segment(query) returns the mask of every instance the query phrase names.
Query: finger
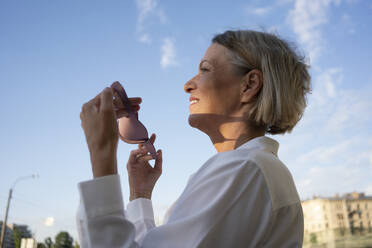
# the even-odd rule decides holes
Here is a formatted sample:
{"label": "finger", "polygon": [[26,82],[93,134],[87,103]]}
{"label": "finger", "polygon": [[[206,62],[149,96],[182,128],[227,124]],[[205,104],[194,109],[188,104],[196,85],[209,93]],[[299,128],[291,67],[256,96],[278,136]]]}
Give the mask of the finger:
{"label": "finger", "polygon": [[97,95],[89,101],[84,104],[83,104],[82,108],[82,112],[89,112],[93,111],[97,112],[99,108],[100,102],[100,94]]}
{"label": "finger", "polygon": [[156,134],[152,134],[149,140],[150,140],[151,144],[154,144],[156,138]]}
{"label": "finger", "polygon": [[151,155],[146,155],[139,157],[137,160],[137,162],[143,163],[147,163],[148,161],[153,159]]}
{"label": "finger", "polygon": [[107,87],[102,91],[101,96],[101,107],[100,111],[108,111],[113,110],[113,93],[111,88]]}
{"label": "finger", "polygon": [[[115,107],[120,109],[125,108],[123,103],[118,93],[114,89],[113,94],[113,99],[114,105]],[[138,97],[132,97],[134,98],[129,98],[129,100],[131,104],[132,107],[137,106],[142,103],[142,98]]]}
{"label": "finger", "polygon": [[160,171],[161,173],[162,169],[162,151],[160,148],[157,152],[157,154],[155,162],[154,169]]}
{"label": "finger", "polygon": [[137,150],[133,150],[130,152],[129,161],[131,163],[136,163],[137,161],[137,156],[139,155],[143,155],[148,154],[146,153],[148,152],[143,149],[135,149]]}

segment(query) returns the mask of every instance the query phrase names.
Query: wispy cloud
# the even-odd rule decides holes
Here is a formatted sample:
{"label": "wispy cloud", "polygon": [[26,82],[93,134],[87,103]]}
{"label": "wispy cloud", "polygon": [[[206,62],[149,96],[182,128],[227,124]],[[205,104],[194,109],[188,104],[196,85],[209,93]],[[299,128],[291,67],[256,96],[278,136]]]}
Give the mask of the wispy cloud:
{"label": "wispy cloud", "polygon": [[138,13],[137,22],[137,31],[140,35],[139,36],[139,41],[147,44],[151,43],[151,38],[149,34],[145,32],[145,23],[150,20],[148,19],[154,18],[162,23],[166,23],[167,22],[167,18],[164,12],[160,6],[159,8],[158,2],[155,0],[136,0],[136,4]]}
{"label": "wispy cloud", "polygon": [[150,37],[147,33],[145,33],[141,35],[139,39],[140,42],[147,44],[151,44],[152,41]]}
{"label": "wispy cloud", "polygon": [[332,67],[334,68],[328,68],[326,69],[318,75],[312,83],[313,83],[313,88],[314,88],[312,96],[315,103],[313,104],[322,105],[323,105],[327,103],[327,102],[330,98],[334,98],[336,96],[337,92],[336,88],[342,83],[343,77],[343,73],[342,69],[337,67]]}
{"label": "wispy cloud", "polygon": [[[342,193],[355,190],[367,190],[372,189],[372,184],[368,184],[372,175],[372,143],[370,125],[371,127],[372,104],[371,97],[372,87],[368,84],[355,89],[345,88],[343,68],[328,68],[314,78],[313,94],[309,98],[309,105],[306,110],[303,118],[289,137],[284,136],[278,138],[283,145],[280,152],[280,156],[293,171],[301,198],[307,198],[317,193],[324,196],[331,195],[337,192]],[[305,151],[298,147],[306,147]]]}
{"label": "wispy cloud", "polygon": [[339,5],[340,0],[314,0],[310,1],[306,0],[295,0],[294,4],[294,8],[289,12],[288,20],[295,33],[297,34],[301,43],[305,46],[308,53],[312,61],[316,60],[316,59],[322,50],[324,46],[322,36],[322,26],[328,22],[328,9],[331,4]]}
{"label": "wispy cloud", "polygon": [[344,24],[345,28],[349,34],[353,34],[355,33],[355,29],[354,26],[355,26],[352,19],[350,15],[346,13],[344,13],[341,18]]}
{"label": "wispy cloud", "polygon": [[250,14],[259,15],[259,16],[268,14],[272,9],[273,8],[269,6],[265,7],[257,7],[250,6],[246,7],[246,13]]}
{"label": "wispy cloud", "polygon": [[176,49],[174,40],[170,38],[166,38],[163,40],[163,44],[161,48],[161,54],[162,52],[161,61],[161,65],[163,69],[167,68],[171,66],[177,66],[178,64],[178,62],[176,58]]}

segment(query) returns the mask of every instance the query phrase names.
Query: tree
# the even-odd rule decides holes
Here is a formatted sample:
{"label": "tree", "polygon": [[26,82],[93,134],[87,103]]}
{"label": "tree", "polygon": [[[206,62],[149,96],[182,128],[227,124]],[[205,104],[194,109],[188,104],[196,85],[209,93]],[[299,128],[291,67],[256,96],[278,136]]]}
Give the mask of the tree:
{"label": "tree", "polygon": [[37,248],[47,248],[47,246],[43,243],[37,243]]}
{"label": "tree", "polygon": [[29,230],[27,225],[14,225],[13,230],[13,238],[15,246],[13,247],[18,248],[20,248],[21,244],[22,237],[23,238],[31,238],[32,236],[30,230]]}
{"label": "tree", "polygon": [[80,248],[80,246],[78,242],[76,240],[74,243],[74,248]]}
{"label": "tree", "polygon": [[311,232],[310,238],[310,242],[314,244],[318,243],[317,242],[317,238],[316,234],[312,233]]}
{"label": "tree", "polygon": [[14,227],[13,233],[14,245],[15,243],[15,248],[20,248],[21,242],[22,237],[20,232],[17,227]]}
{"label": "tree", "polygon": [[44,242],[47,248],[53,248],[54,246],[52,239],[49,237],[47,237]]}
{"label": "tree", "polygon": [[63,232],[58,233],[56,237],[55,238],[55,248],[73,248],[73,239],[69,234],[69,233],[65,231],[61,231]]}

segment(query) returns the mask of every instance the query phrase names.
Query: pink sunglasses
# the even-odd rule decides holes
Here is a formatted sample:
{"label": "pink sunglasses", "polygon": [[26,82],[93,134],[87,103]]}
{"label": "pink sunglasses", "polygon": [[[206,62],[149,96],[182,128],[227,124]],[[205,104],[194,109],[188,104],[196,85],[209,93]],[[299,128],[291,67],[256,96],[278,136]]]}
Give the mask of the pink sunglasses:
{"label": "pink sunglasses", "polygon": [[116,92],[123,104],[128,113],[128,116],[118,117],[118,125],[120,138],[125,142],[131,144],[143,144],[151,155],[153,159],[156,159],[156,150],[154,146],[150,141],[148,136],[148,132],[144,125],[138,120],[138,113],[134,112],[130,102],[124,89],[119,82],[114,82],[110,87]]}

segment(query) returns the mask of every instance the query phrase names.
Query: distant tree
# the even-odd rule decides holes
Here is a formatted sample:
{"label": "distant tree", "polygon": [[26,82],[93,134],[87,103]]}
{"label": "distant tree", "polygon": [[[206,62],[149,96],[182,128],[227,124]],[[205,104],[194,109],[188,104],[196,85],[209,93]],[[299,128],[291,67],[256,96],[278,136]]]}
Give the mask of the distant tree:
{"label": "distant tree", "polygon": [[73,248],[73,239],[69,234],[69,233],[65,231],[61,231],[63,232],[58,233],[56,237],[55,238],[55,248]]}
{"label": "distant tree", "polygon": [[47,246],[43,243],[37,243],[37,248],[47,248]]}
{"label": "distant tree", "polygon": [[311,232],[310,241],[311,243],[316,244],[317,242],[317,238],[316,234],[312,233]]}
{"label": "distant tree", "polygon": [[80,246],[76,240],[74,243],[74,248],[80,248]]}
{"label": "distant tree", "polygon": [[44,242],[46,247],[49,248],[54,248],[54,244],[51,238],[49,237],[47,237]]}
{"label": "distant tree", "polygon": [[20,232],[17,227],[14,227],[13,233],[13,237],[15,246],[15,248],[20,248],[22,236]]}
{"label": "distant tree", "polygon": [[359,226],[360,234],[362,234],[364,230],[364,228],[363,224],[361,221],[360,224],[360,228]]}

